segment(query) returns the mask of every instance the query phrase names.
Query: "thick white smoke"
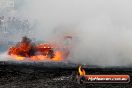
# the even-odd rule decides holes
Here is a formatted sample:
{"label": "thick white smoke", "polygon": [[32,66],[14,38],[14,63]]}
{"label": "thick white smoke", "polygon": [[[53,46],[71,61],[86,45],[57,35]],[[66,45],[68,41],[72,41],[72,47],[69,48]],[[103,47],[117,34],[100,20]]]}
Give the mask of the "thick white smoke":
{"label": "thick white smoke", "polygon": [[73,41],[74,46],[72,50],[71,49],[71,54],[69,58],[69,60],[81,63],[87,63],[97,65],[127,65],[132,64],[132,24],[131,26],[132,20],[132,10],[131,12],[132,6],[132,1],[130,0],[28,0],[24,2],[22,7],[17,11],[13,14],[19,16],[24,17],[28,16],[31,20],[36,22],[36,26],[34,29],[35,37],[41,40],[49,39],[53,39],[56,36],[62,37],[63,35],[67,34],[71,35],[71,33],[74,37]]}
{"label": "thick white smoke", "polygon": [[0,61],[7,61],[12,59],[7,55],[7,52],[2,52],[4,53],[0,53]]}

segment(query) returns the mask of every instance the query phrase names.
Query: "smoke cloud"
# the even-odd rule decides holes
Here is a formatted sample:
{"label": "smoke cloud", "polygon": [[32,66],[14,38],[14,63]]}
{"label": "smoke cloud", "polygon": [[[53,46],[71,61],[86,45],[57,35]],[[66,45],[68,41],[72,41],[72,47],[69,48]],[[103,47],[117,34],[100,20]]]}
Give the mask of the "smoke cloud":
{"label": "smoke cloud", "polygon": [[56,40],[59,38],[63,37],[65,35],[72,35],[73,37],[72,45],[74,46],[71,50],[71,55],[69,56],[69,60],[74,62],[91,64],[96,65],[106,65],[106,66],[110,65],[114,66],[119,65],[128,65],[132,64],[132,24],[131,26],[132,20],[132,10],[131,12],[132,6],[132,1],[130,0],[23,0],[23,2],[21,6],[16,9],[15,13],[12,14],[15,15],[19,17],[28,17],[28,19],[32,22],[30,23],[35,23],[35,27],[33,29],[35,39],[36,38],[40,40],[47,40],[51,39]]}

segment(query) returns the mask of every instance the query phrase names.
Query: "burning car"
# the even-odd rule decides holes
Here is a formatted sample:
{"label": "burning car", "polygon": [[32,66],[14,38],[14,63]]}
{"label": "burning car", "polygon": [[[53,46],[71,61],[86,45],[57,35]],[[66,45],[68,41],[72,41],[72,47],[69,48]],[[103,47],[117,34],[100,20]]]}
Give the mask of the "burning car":
{"label": "burning car", "polygon": [[21,41],[15,45],[9,48],[8,52],[8,56],[9,55],[16,59],[17,60],[24,60],[28,58],[28,60],[48,60],[59,61],[63,60],[68,57],[69,52],[68,48],[64,47],[57,47],[57,46],[53,44],[45,43],[36,44],[31,41],[31,39],[29,39],[29,38],[25,36],[26,37],[23,37]]}

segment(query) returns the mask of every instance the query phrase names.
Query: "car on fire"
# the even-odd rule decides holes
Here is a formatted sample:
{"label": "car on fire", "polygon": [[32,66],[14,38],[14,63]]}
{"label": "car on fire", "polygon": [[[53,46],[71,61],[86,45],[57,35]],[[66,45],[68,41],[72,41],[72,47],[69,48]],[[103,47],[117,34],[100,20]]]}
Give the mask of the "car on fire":
{"label": "car on fire", "polygon": [[13,56],[18,59],[19,58],[23,58],[22,60],[25,58],[30,58],[32,60],[37,60],[35,59],[40,60],[44,60],[46,58],[53,60],[62,60],[66,58],[69,54],[69,49],[66,47],[60,47],[63,49],[59,49],[61,48],[54,45],[55,44],[44,43],[36,44],[31,41],[32,40],[27,37],[25,35],[20,42],[19,42],[15,45],[9,48],[8,53],[8,55]]}

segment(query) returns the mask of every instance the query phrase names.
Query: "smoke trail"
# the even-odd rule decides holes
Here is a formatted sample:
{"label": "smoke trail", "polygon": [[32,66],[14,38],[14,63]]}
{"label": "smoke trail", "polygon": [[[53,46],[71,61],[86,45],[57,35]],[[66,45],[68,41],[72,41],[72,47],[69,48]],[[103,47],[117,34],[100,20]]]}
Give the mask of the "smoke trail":
{"label": "smoke trail", "polygon": [[19,17],[28,17],[30,20],[30,22],[35,24],[34,28],[33,26],[34,37],[40,40],[44,40],[48,41],[49,39],[53,40],[52,39],[57,41],[57,39],[63,37],[63,35],[73,35],[73,49],[71,50],[71,54],[69,58],[69,60],[76,62],[82,63],[86,63],[98,65],[128,65],[132,63],[132,58],[131,60],[132,54],[132,24],[131,26],[132,20],[132,16],[131,7],[132,1],[128,0],[82,0],[84,1],[76,0],[55,0],[57,1],[51,0],[30,0],[26,1],[23,1],[23,4],[15,11],[14,15],[18,16]]}

